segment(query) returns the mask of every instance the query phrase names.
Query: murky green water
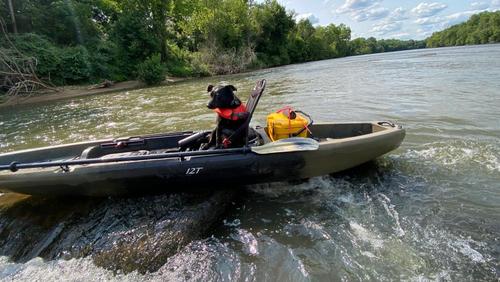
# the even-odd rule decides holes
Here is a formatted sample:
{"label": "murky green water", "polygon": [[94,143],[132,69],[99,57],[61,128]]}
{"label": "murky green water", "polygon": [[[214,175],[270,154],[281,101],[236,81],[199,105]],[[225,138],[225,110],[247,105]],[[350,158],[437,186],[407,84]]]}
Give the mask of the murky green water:
{"label": "murky green water", "polygon": [[[207,84],[222,80],[233,83],[239,90],[240,97],[246,97],[257,78],[266,78],[269,85],[253,120],[262,124],[267,113],[286,105],[292,105],[313,115],[314,119],[328,121],[393,120],[407,127],[407,137],[400,149],[369,164],[341,174],[316,178],[297,184],[282,183],[254,186],[224,195],[164,195],[125,199],[20,199],[7,194],[0,197],[0,279],[135,280],[247,280],[251,281],[364,280],[499,280],[500,271],[500,45],[433,49],[361,56],[282,67],[238,75],[182,82],[171,86],[18,107],[14,110],[0,109],[0,152],[97,138],[192,129],[204,129],[213,126],[213,114],[205,108]],[[177,248],[168,249],[177,231],[189,235],[177,242]]]}

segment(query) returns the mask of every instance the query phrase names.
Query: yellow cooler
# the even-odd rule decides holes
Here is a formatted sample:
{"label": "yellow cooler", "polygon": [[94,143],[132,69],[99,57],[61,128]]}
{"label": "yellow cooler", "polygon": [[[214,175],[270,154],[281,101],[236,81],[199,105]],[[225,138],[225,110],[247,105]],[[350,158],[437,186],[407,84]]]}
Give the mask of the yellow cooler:
{"label": "yellow cooler", "polygon": [[268,133],[272,141],[275,141],[281,139],[293,137],[308,137],[308,125],[310,122],[310,120],[300,113],[289,109],[285,109],[274,113],[269,114],[267,117],[267,123]]}

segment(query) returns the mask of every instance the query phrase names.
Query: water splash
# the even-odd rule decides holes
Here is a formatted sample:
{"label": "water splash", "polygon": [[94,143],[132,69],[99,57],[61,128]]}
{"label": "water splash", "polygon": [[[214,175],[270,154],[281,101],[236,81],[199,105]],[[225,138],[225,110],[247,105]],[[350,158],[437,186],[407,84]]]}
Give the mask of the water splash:
{"label": "water splash", "polygon": [[405,235],[405,231],[402,228],[400,223],[399,214],[395,208],[395,207],[392,203],[391,205],[391,200],[385,195],[382,192],[377,195],[385,210],[390,217],[394,220],[395,224],[394,229],[398,237],[401,237]]}
{"label": "water splash", "polygon": [[500,172],[500,154],[499,147],[492,144],[475,141],[461,141],[441,142],[436,142],[422,145],[415,149],[408,150],[404,157],[410,159],[420,159],[428,163],[438,162],[437,163],[456,170],[468,167],[468,168],[478,166],[494,173]]}
{"label": "water splash", "polygon": [[361,225],[355,222],[351,221],[349,224],[350,228],[351,228],[358,239],[362,241],[367,242],[376,249],[379,249],[383,247],[384,243],[384,241],[377,235],[367,229]]}
{"label": "water splash", "polygon": [[252,233],[247,231],[248,230],[241,229],[237,229],[236,232],[231,234],[231,238],[243,244],[243,253],[254,256],[259,254],[258,247],[258,242],[256,238]]}

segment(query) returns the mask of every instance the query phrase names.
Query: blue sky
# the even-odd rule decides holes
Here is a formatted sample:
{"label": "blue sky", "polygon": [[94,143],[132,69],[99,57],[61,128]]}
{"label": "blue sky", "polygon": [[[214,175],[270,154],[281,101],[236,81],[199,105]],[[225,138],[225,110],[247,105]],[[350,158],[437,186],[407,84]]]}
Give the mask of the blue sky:
{"label": "blue sky", "polygon": [[432,34],[432,32],[441,30],[452,25],[465,21],[473,14],[483,11],[494,11],[500,9],[500,0],[475,0],[471,1],[461,0],[423,1],[371,0],[277,0],[289,10],[294,10],[296,14],[296,19],[308,18],[312,23],[318,25],[337,24],[344,23],[352,29],[352,38],[361,37],[391,38],[406,39],[423,39]]}

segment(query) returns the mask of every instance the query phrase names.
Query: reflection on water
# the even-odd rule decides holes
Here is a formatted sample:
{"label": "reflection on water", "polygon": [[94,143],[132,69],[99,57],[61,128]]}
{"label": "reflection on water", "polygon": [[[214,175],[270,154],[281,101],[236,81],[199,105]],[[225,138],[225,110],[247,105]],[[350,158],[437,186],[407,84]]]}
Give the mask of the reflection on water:
{"label": "reflection on water", "polygon": [[0,109],[0,152],[32,147],[108,137],[191,129],[195,130],[213,127],[214,115],[206,109],[206,84],[224,81],[235,84],[243,101],[257,79],[268,79],[268,88],[257,110],[254,122],[263,123],[267,113],[287,105],[292,105],[313,115],[316,120],[393,120],[407,127],[407,138],[400,149],[375,161],[344,173],[316,178],[300,183],[271,183],[228,192],[199,195],[176,194],[127,198],[91,199],[45,199],[6,194],[0,195],[0,279],[33,280],[37,278],[83,280],[264,280],[294,281],[323,280],[497,280],[499,275],[500,193],[500,120],[499,107],[500,45],[420,50],[353,57],[275,68],[238,75],[187,81],[168,86],[19,107],[14,110]]}

